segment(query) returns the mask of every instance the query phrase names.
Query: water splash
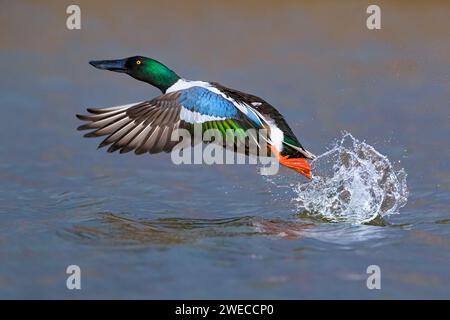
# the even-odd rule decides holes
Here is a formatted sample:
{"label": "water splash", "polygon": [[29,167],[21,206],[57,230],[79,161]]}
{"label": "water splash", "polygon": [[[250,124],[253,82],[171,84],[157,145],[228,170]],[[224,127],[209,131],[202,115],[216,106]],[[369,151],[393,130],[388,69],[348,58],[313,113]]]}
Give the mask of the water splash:
{"label": "water splash", "polygon": [[298,209],[304,214],[334,222],[344,221],[356,224],[367,223],[397,212],[402,207],[406,204],[408,194],[406,182],[406,173],[404,169],[396,170],[387,158],[369,145],[356,139],[349,133],[344,133],[342,139],[335,144],[332,149],[321,155],[311,163],[314,175],[312,181],[298,185],[295,189],[297,196],[294,200],[298,205]]}

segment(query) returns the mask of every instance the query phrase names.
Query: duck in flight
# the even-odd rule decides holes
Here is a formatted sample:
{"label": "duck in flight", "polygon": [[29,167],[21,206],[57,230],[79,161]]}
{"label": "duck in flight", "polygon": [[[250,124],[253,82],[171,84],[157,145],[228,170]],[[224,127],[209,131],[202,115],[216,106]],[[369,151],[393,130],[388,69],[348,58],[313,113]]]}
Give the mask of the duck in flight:
{"label": "duck in flight", "polygon": [[[161,90],[162,94],[148,101],[108,108],[96,109],[87,109],[90,115],[76,115],[79,119],[86,122],[77,129],[82,130],[92,130],[85,137],[107,136],[98,148],[109,145],[108,152],[118,151],[125,153],[134,150],[135,154],[169,152],[179,143],[171,139],[172,132],[179,128],[191,130],[194,125],[201,125],[203,131],[210,129],[218,129],[223,135],[228,130],[266,129],[267,133],[266,147],[269,155],[274,155],[280,164],[292,169],[311,179],[310,164],[306,161],[316,157],[303,147],[281,114],[271,105],[259,97],[231,89],[214,82],[194,81],[183,79],[173,71],[156,60],[140,56],[135,56],[124,59],[114,60],[90,61],[91,65],[99,69],[125,73],[136,79],[147,83]],[[245,148],[247,155],[250,149]]]}

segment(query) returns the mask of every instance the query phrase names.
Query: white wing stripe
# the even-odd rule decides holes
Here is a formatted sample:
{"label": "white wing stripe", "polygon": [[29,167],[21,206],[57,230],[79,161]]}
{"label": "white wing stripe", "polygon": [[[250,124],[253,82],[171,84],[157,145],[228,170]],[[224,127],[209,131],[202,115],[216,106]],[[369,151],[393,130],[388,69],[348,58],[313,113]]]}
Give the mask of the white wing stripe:
{"label": "white wing stripe", "polygon": [[225,117],[221,117],[206,115],[204,115],[198,112],[189,110],[182,106],[181,110],[180,111],[180,119],[190,123],[202,123],[210,121],[221,120],[225,120],[226,118]]}

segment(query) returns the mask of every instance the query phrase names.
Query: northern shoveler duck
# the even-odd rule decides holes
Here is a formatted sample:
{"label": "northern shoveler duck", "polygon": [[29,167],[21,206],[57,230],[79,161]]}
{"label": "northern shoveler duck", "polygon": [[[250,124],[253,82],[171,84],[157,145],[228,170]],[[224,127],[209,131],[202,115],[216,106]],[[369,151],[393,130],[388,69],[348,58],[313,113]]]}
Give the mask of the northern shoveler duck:
{"label": "northern shoveler duck", "polygon": [[90,115],[76,115],[80,119],[88,122],[77,129],[82,130],[94,130],[84,135],[88,137],[107,136],[98,148],[109,145],[108,153],[118,150],[122,153],[134,150],[136,154],[170,152],[178,142],[170,140],[172,131],[178,128],[190,129],[199,122],[204,129],[215,128],[224,133],[224,129],[266,129],[268,133],[267,143],[269,154],[273,153],[282,165],[290,168],[311,179],[310,165],[306,160],[316,157],[303,147],[279,112],[264,100],[256,96],[231,89],[214,82],[194,81],[183,79],[173,71],[158,61],[141,56],[135,56],[123,59],[115,60],[90,61],[90,64],[96,68],[128,74],[135,79],[149,83],[162,91],[161,95],[148,101],[109,108],[97,109],[87,109]]}

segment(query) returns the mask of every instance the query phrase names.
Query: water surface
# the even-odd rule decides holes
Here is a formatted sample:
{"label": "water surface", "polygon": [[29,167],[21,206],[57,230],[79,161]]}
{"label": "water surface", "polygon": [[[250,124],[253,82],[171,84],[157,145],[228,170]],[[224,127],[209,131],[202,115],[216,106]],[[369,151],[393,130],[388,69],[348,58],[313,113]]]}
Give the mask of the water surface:
{"label": "water surface", "polygon": [[[333,4],[326,2],[291,2],[181,3],[130,1],[122,3],[79,1],[82,11],[82,31],[70,31],[65,28],[65,1],[24,1],[2,4],[0,15],[0,102],[2,113],[0,120],[0,298],[291,298],[449,298],[450,274],[450,107],[450,41],[450,4],[437,1],[421,4],[382,2],[382,31],[368,31],[365,27],[365,5],[358,1]],[[334,148],[345,130],[386,157],[395,168],[407,172],[408,202],[384,218],[385,223],[361,224],[359,220],[332,221],[305,213],[298,204],[304,178],[284,168],[277,177],[262,177],[255,166],[174,166],[167,154],[142,156],[110,154],[96,149],[97,141],[84,139],[75,129],[79,124],[74,115],[89,106],[110,106],[148,99],[158,94],[157,90],[125,76],[96,70],[86,63],[92,59],[116,58],[140,54],[160,59],[186,78],[212,80],[264,97],[282,112],[303,144],[317,155]],[[67,291],[65,269],[72,263],[82,268],[82,291]],[[382,269],[382,290],[366,289],[366,268],[374,263]],[[361,214],[357,206],[352,208],[354,214]]]}

